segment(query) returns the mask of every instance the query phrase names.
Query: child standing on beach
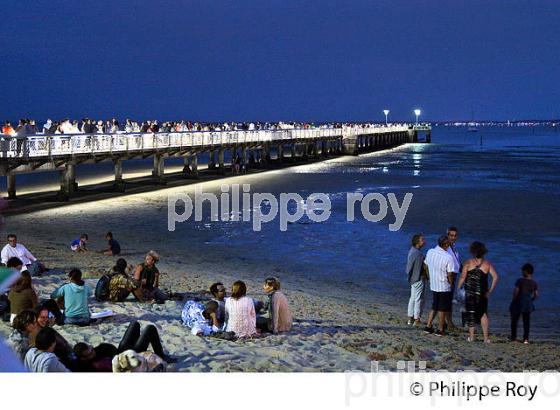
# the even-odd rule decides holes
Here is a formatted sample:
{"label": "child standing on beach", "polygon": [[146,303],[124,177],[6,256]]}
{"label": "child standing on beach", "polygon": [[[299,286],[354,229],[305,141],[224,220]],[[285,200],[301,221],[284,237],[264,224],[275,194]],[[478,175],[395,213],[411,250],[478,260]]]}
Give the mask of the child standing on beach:
{"label": "child standing on beach", "polygon": [[524,330],[523,339],[525,344],[529,344],[530,316],[535,309],[533,301],[538,297],[538,287],[537,282],[533,280],[534,267],[531,264],[527,263],[521,268],[522,273],[522,277],[517,280],[515,284],[512,301],[510,305],[511,323],[511,342],[516,341],[517,337],[517,328],[520,315],[523,319],[523,326]]}

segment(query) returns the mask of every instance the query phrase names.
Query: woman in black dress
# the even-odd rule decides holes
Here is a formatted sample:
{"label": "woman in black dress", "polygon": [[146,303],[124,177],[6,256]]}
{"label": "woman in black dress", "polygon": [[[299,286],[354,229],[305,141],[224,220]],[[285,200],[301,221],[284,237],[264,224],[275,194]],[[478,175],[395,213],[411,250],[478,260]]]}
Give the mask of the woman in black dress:
{"label": "woman in black dress", "polygon": [[[458,286],[460,289],[464,284],[465,292],[466,322],[469,328],[469,334],[468,341],[471,342],[475,340],[475,325],[481,324],[485,343],[490,343],[488,332],[489,324],[487,312],[489,296],[494,290],[498,280],[498,275],[492,264],[483,258],[487,252],[485,245],[481,242],[475,241],[470,245],[470,252],[473,257],[464,263]],[[492,283],[489,289],[488,279],[488,275],[492,276]]]}

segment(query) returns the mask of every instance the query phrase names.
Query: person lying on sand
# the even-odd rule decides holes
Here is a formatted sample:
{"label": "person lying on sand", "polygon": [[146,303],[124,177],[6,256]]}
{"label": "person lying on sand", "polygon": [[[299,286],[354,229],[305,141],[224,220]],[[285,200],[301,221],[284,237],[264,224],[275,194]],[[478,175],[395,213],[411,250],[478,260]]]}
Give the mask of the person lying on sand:
{"label": "person lying on sand", "polygon": [[159,304],[163,303],[168,299],[168,295],[159,289],[159,279],[160,273],[156,265],[159,260],[159,254],[151,249],[147,254],[143,263],[137,265],[134,276],[134,279],[140,283],[140,288],[143,293],[143,299],[147,301],[152,300]]}
{"label": "person lying on sand", "polygon": [[147,351],[150,344],[154,353],[163,360],[169,363],[175,363],[176,359],[164,353],[160,337],[156,327],[152,324],[148,325],[140,332],[140,325],[136,320],[130,323],[120,342],[118,347],[108,343],[103,343],[94,348],[93,346],[81,342],[76,344],[73,349],[78,361],[76,367],[77,372],[112,372],[112,361],[115,356],[123,352],[130,350],[140,353]]}
{"label": "person lying on sand", "polygon": [[274,277],[268,277],[263,284],[263,289],[267,296],[264,306],[260,313],[257,317],[256,322],[257,328],[265,332],[277,333],[282,332],[286,332],[291,329],[293,320],[288,304],[287,298],[280,290],[280,282],[278,278]]}
{"label": "person lying on sand", "polygon": [[63,363],[62,364],[54,352],[56,345],[56,335],[54,329],[48,327],[44,327],[38,332],[35,339],[35,347],[30,348],[25,357],[25,366],[32,372],[70,372]]}
{"label": "person lying on sand", "polygon": [[182,310],[181,316],[183,325],[190,328],[192,335],[201,336],[207,336],[215,332],[219,332],[221,329],[217,317],[217,313],[219,306],[215,300],[209,301],[204,304],[189,299],[185,304]]}
{"label": "person lying on sand", "polygon": [[88,235],[86,234],[82,234],[79,238],[72,241],[70,246],[72,251],[77,252],[85,252],[89,249],[87,249]]}

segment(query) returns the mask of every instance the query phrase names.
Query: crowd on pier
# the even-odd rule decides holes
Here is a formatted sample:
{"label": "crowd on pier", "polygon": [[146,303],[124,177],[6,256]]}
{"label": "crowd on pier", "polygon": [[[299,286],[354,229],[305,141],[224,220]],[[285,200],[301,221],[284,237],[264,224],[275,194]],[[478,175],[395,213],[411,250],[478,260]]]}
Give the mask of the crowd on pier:
{"label": "crowd on pier", "polygon": [[6,136],[23,137],[40,134],[46,135],[63,134],[99,134],[132,133],[178,132],[199,131],[241,131],[295,129],[305,129],[321,127],[340,128],[347,126],[360,127],[373,127],[382,125],[371,123],[363,123],[335,122],[318,124],[309,122],[262,122],[258,121],[250,122],[196,122],[183,120],[179,121],[166,121],[162,122],[155,120],[138,121],[127,119],[121,123],[115,118],[108,120],[97,120],[89,118],[84,118],[80,120],[72,120],[67,118],[56,121],[49,119],[40,127],[34,119],[20,119],[16,125],[7,119],[2,128],[2,134]]}

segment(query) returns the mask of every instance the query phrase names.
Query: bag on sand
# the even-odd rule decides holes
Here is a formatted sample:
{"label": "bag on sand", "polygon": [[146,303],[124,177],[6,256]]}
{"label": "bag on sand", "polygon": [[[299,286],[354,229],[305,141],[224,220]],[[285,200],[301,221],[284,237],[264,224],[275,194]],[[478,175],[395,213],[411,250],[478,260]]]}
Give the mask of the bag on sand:
{"label": "bag on sand", "polygon": [[95,296],[96,300],[101,302],[109,300],[109,286],[111,279],[113,275],[108,274],[104,274],[98,281],[95,290]]}

